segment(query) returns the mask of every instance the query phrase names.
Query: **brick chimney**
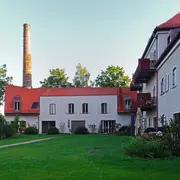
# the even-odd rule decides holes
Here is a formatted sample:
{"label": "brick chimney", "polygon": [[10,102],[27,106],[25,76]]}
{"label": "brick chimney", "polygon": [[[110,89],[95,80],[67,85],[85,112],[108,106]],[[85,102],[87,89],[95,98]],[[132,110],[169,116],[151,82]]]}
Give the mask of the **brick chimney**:
{"label": "brick chimney", "polygon": [[30,25],[28,24],[24,24],[23,27],[23,87],[30,88],[32,88],[32,81],[31,66],[32,66],[31,63],[31,59],[30,42]]}

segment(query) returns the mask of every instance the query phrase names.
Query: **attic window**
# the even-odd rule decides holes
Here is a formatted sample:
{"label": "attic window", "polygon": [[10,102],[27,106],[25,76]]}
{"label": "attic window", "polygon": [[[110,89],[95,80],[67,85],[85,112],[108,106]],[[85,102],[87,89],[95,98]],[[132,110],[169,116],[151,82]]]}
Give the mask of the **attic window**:
{"label": "attic window", "polygon": [[170,34],[167,39],[167,45],[170,43],[171,39],[170,38]]}
{"label": "attic window", "polygon": [[40,102],[33,102],[31,108],[32,109],[36,109],[38,107],[39,103]]}
{"label": "attic window", "polygon": [[14,98],[14,103],[13,104],[15,112],[16,111],[20,111],[20,109],[21,97],[17,96],[15,97]]}

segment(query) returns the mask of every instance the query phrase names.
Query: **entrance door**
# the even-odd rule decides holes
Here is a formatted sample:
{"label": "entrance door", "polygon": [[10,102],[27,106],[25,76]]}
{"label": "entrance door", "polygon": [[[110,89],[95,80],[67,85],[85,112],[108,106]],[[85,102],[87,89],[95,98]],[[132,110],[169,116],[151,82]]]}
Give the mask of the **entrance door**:
{"label": "entrance door", "polygon": [[80,127],[84,127],[85,129],[85,121],[79,121],[81,120],[77,121],[71,121],[71,129],[72,133],[74,133],[76,129]]}
{"label": "entrance door", "polygon": [[43,134],[47,134],[48,133],[48,129],[51,127],[55,127],[55,121],[42,121],[42,132]]}

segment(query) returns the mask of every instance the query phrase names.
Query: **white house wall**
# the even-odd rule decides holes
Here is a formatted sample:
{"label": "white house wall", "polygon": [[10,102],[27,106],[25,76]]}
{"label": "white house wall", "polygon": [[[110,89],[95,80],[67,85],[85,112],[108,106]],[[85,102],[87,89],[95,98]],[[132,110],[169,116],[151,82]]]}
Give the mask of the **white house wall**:
{"label": "white house wall", "polygon": [[[161,117],[159,116],[165,115],[167,120],[171,118],[173,118],[173,114],[175,113],[179,113],[180,111],[180,70],[180,47],[177,47],[177,48],[168,59],[160,68],[158,71],[158,80],[159,84],[158,93],[159,98],[158,103],[158,110],[159,118]],[[161,95],[161,79],[165,77],[168,73],[170,76],[169,80],[170,80],[169,84],[170,86],[169,91]],[[176,73],[176,79],[177,85],[174,89],[172,86],[172,71],[175,66],[177,68]]]}
{"label": "white house wall", "polygon": [[[26,115],[22,116],[20,115],[19,117],[21,121],[26,121],[26,125],[29,126],[36,126],[38,129],[38,116],[30,116],[28,115],[24,116]],[[5,116],[5,119],[9,122],[14,121],[15,116]]]}
{"label": "white house wall", "polygon": [[[122,125],[129,125],[130,123],[130,115],[126,115],[124,114],[118,115],[117,110],[117,96],[112,95],[112,96],[108,95],[110,96],[56,96],[40,97],[40,119],[39,123],[40,127],[40,134],[42,131],[42,121],[54,121],[56,122],[56,126],[59,130],[60,124],[61,123],[65,123],[65,128],[66,126],[65,132],[69,132],[68,127],[67,129],[68,120],[72,121],[73,120],[85,120],[86,122],[86,126],[88,129],[88,125],[92,124],[96,124],[97,129],[98,128],[101,121],[102,120],[116,120],[116,123],[120,123]],[[108,113],[106,114],[102,114],[100,113],[101,103],[107,103],[108,105]],[[56,114],[54,115],[50,115],[49,112],[49,104],[50,104],[52,103],[56,104]],[[87,114],[82,114],[81,111],[82,107],[82,103],[88,103],[89,113]],[[69,103],[73,103],[75,108],[75,113],[73,114],[69,114],[67,113],[68,105]]]}

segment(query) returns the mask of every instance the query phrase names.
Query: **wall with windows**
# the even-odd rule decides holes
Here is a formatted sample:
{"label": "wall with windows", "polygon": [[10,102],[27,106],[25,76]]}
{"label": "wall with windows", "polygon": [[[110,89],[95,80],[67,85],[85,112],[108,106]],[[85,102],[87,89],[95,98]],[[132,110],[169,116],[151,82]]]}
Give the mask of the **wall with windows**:
{"label": "wall with windows", "polygon": [[[31,115],[33,116],[28,115],[24,116],[22,115],[18,116],[20,117],[20,121],[25,121],[27,126],[36,126],[38,129],[38,116],[36,115]],[[15,116],[5,116],[6,120],[9,122],[14,121]]]}
{"label": "wall with windows", "polygon": [[179,113],[180,111],[180,99],[179,101],[180,90],[180,46],[179,48],[180,42],[178,42],[179,44],[176,49],[173,50],[175,51],[171,51],[164,60],[162,65],[161,63],[159,67],[158,68],[158,81],[159,85],[158,92],[158,110],[159,118],[163,115],[165,115],[165,117],[167,120],[171,118],[173,118],[173,114],[175,113]]}
{"label": "wall with windows", "polygon": [[60,123],[65,123],[65,132],[69,132],[70,127],[71,125],[71,121],[81,121],[85,120],[85,124],[88,129],[88,125],[92,124],[96,124],[97,129],[98,128],[102,120],[106,121],[107,120],[116,120],[116,123],[120,123],[123,125],[129,125],[130,123],[130,114],[120,114],[120,116],[117,112],[117,96],[111,95],[108,96],[60,96],[54,97],[56,96],[50,97],[48,96],[40,97],[40,132],[42,131],[41,122],[44,121],[55,121],[56,123],[56,127],[60,129]]}

